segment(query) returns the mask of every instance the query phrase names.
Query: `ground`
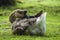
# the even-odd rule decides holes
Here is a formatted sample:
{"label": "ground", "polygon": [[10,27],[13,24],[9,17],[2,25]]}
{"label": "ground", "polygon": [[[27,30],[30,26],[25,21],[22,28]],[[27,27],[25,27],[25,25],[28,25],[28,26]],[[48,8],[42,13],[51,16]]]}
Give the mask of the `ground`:
{"label": "ground", "polygon": [[[3,14],[3,16],[0,16],[0,40],[60,40],[60,1],[58,0],[48,0],[50,1],[46,0],[41,1],[43,0],[39,1],[41,0],[26,0],[28,1],[24,0],[22,0],[20,3],[20,0],[17,0],[16,5],[15,6],[5,7],[0,7],[0,14]],[[43,9],[47,12],[46,23],[46,31],[45,36],[37,36],[23,35],[13,35],[11,31],[11,23],[9,21],[9,16],[12,11],[16,9],[18,9],[18,8],[22,9],[26,9],[28,11],[27,15],[34,15],[40,11],[42,9]],[[21,2],[22,2],[22,3],[21,4]],[[8,30],[8,28],[9,28],[9,29]]]}

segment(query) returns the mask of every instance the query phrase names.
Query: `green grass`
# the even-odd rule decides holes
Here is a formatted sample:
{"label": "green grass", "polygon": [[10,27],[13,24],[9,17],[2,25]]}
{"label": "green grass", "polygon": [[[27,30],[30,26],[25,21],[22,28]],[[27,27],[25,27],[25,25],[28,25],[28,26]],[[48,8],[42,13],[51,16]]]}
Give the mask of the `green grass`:
{"label": "green grass", "polygon": [[[60,40],[60,1],[48,0],[50,1],[41,1],[39,2],[36,0],[33,2],[32,2],[29,0],[28,1],[22,0],[23,3],[20,3],[17,1],[15,6],[5,7],[0,7],[0,13],[4,15],[2,16],[0,16],[0,40]],[[18,8],[22,9],[26,9],[28,11],[27,15],[34,15],[40,11],[41,9],[45,9],[46,12],[47,10],[47,14],[46,27],[46,31],[45,36],[37,36],[23,35],[13,35],[11,29],[11,25],[9,21],[9,14],[14,10]],[[5,28],[9,28],[10,29],[5,29]],[[21,0],[19,0],[19,1],[20,1]]]}

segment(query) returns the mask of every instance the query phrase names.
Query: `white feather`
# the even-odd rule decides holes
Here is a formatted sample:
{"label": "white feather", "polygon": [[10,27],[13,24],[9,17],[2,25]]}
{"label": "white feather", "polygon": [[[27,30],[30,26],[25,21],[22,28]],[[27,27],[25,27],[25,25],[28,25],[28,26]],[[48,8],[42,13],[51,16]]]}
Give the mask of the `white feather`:
{"label": "white feather", "polygon": [[34,25],[33,25],[28,28],[28,32],[30,32],[30,33],[38,35],[38,34],[41,35],[39,34],[44,34],[46,31],[46,16],[47,12],[45,12],[39,17],[38,17]]}

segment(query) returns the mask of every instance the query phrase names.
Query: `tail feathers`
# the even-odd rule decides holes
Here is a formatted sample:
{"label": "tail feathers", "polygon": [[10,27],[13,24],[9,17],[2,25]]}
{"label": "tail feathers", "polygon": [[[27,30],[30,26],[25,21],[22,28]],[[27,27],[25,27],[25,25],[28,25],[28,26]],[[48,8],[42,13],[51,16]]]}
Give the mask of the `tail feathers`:
{"label": "tail feathers", "polygon": [[37,12],[37,15],[34,16],[37,17],[42,16],[40,15],[44,12],[43,11],[42,9],[38,14]]}

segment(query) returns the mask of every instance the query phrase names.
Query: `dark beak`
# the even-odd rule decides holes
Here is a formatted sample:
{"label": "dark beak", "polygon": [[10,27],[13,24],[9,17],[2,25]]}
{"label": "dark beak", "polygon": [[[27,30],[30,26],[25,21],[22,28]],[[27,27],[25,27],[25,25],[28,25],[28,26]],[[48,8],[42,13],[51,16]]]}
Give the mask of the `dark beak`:
{"label": "dark beak", "polygon": [[25,9],[24,13],[26,14],[27,12]]}

